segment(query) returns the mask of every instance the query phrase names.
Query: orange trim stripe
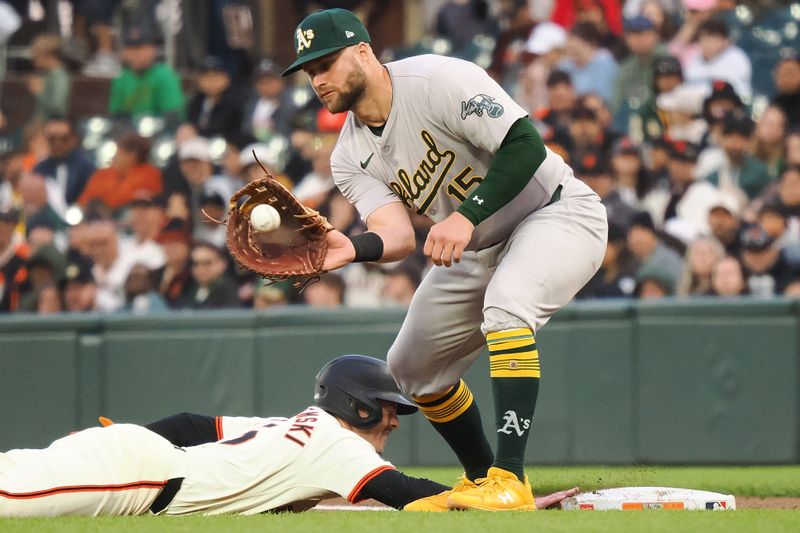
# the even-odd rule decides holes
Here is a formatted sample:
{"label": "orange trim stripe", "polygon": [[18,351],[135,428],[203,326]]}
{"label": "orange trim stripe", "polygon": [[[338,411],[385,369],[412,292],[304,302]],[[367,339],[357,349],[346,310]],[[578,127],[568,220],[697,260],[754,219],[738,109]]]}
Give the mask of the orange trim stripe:
{"label": "orange trim stripe", "polygon": [[363,477],[350,493],[346,499],[352,503],[356,503],[360,501],[359,494],[363,488],[368,482],[381,473],[388,470],[395,470],[395,467],[390,465],[383,465],[370,472]]}
{"label": "orange trim stripe", "polygon": [[215,422],[216,429],[217,435],[217,440],[222,440],[223,438],[223,429],[222,416],[217,416]]}
{"label": "orange trim stripe", "polygon": [[54,488],[30,492],[14,493],[0,490],[0,497],[12,499],[31,499],[56,495],[64,493],[91,492],[119,491],[141,489],[162,489],[167,481],[139,481],[124,484],[110,485],[86,485],[55,487]]}

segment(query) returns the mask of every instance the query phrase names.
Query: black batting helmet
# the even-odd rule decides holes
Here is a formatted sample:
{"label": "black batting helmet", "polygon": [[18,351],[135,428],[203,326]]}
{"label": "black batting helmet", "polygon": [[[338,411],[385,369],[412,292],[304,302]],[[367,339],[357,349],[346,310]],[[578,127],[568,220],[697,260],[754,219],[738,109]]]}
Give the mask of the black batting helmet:
{"label": "black batting helmet", "polygon": [[[369,428],[381,421],[383,415],[380,400],[396,403],[398,415],[412,414],[417,411],[416,405],[404,397],[384,361],[363,355],[345,355],[332,360],[323,367],[316,376],[314,398],[316,405],[326,411],[345,420],[354,426],[363,429]],[[359,410],[363,410],[369,415],[365,418],[360,417]]]}

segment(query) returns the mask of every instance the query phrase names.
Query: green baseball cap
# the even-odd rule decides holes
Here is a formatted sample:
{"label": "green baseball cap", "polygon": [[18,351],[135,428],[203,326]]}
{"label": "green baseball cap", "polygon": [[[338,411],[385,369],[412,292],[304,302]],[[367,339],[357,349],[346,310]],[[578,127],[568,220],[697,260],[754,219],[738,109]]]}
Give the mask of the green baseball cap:
{"label": "green baseball cap", "polygon": [[350,46],[363,42],[370,43],[371,39],[366,29],[359,19],[351,12],[345,9],[336,8],[316,12],[308,16],[297,26],[294,36],[294,41],[297,58],[281,75],[286,76],[300,70],[303,65],[308,62]]}

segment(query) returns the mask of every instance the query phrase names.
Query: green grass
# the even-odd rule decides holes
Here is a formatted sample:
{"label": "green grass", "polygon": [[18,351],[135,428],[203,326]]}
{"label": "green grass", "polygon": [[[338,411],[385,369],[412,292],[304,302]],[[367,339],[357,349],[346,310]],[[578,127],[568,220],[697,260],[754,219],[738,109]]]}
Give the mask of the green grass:
{"label": "green grass", "polygon": [[[193,532],[216,531],[223,532],[276,531],[337,533],[341,531],[354,532],[407,533],[433,530],[445,533],[452,531],[523,532],[550,531],[606,533],[651,531],[658,532],[698,531],[726,533],[800,531],[800,511],[740,509],[734,512],[611,512],[605,513],[548,511],[544,512],[496,514],[471,512],[440,514],[412,514],[388,512],[370,512],[306,513],[295,515],[157,517],[22,519],[0,519],[0,532],[16,533],[73,532],[77,533],[158,532]],[[755,496],[800,496],[800,466],[753,467],[532,467],[528,469],[536,491],[542,493],[577,485],[587,489],[642,485],[676,486]],[[407,469],[411,474],[449,483],[459,474],[459,470],[446,468],[426,469]]]}
{"label": "green grass", "polygon": [[0,531],[12,533],[78,532],[85,533],[126,532],[183,532],[218,531],[227,533],[263,531],[375,533],[438,531],[442,533],[453,531],[469,532],[480,531],[504,533],[516,531],[530,533],[539,531],[556,532],[590,531],[594,533],[606,533],[656,531],[692,531],[728,533],[762,531],[766,532],[797,531],[800,524],[797,511],[739,510],[732,512],[627,512],[592,513],[543,512],[528,514],[451,513],[446,515],[391,513],[306,513],[298,515],[278,515],[207,517],[152,517],[25,519],[0,521]]}
{"label": "green grass", "polygon": [[539,531],[608,533],[654,531],[674,532],[687,531],[731,533],[761,531],[768,532],[797,531],[800,526],[800,514],[795,511],[761,510],[738,510],[731,512],[609,512],[605,513],[548,511],[533,513],[494,514],[474,512],[439,514],[374,513],[365,512],[307,513],[296,515],[277,515],[205,517],[158,517],[19,519],[0,520],[0,531],[11,533],[79,532],[84,533],[150,532],[191,533],[206,531],[216,531],[228,533],[258,531],[325,532],[380,533],[436,531],[443,533],[452,531],[521,532],[530,533]]}
{"label": "green grass", "polygon": [[[661,486],[707,490],[741,496],[800,496],[800,465],[785,466],[749,466],[679,467],[645,466],[624,467],[612,466],[527,467],[527,473],[536,494],[544,494],[574,486],[580,486],[582,490],[628,486]],[[403,470],[411,475],[427,477],[446,484],[452,484],[461,471],[454,468],[410,468]]]}

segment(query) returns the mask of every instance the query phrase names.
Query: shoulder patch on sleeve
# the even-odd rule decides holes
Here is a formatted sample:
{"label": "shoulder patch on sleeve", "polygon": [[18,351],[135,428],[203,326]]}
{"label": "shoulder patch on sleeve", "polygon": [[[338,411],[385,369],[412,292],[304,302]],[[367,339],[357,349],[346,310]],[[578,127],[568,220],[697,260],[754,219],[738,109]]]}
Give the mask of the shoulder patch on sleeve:
{"label": "shoulder patch on sleeve", "polygon": [[470,115],[474,114],[479,117],[483,117],[485,112],[490,118],[497,118],[503,115],[504,109],[500,103],[496,102],[495,98],[485,94],[478,94],[467,100],[461,102],[461,117],[463,121]]}

